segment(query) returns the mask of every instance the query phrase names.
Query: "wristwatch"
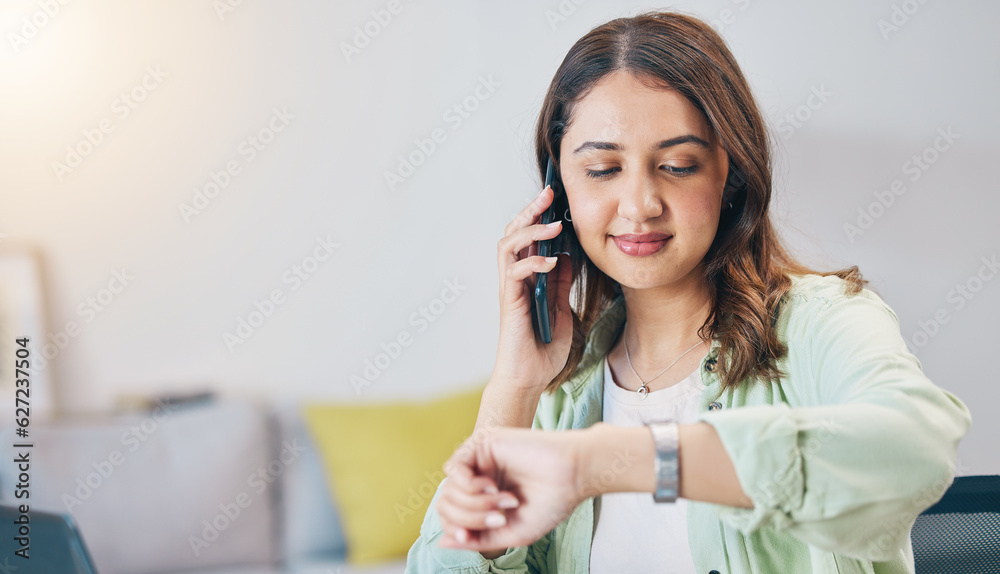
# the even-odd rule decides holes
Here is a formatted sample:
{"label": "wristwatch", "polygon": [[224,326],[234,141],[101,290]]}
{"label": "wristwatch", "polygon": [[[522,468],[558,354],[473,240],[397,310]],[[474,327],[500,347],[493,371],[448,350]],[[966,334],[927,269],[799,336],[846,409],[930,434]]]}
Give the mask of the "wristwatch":
{"label": "wristwatch", "polygon": [[656,503],[673,503],[678,496],[679,490],[678,455],[678,424],[672,419],[646,423],[653,437],[656,452],[656,456],[654,465],[656,478],[656,488],[653,498]]}

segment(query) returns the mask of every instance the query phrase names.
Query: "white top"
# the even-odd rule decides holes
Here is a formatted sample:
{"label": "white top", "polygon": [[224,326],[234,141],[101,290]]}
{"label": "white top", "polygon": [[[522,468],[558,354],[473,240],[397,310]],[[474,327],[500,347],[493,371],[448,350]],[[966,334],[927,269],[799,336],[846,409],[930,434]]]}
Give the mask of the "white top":
{"label": "white top", "polygon": [[[674,503],[655,503],[651,493],[626,493],[601,494],[595,501],[596,528],[592,542],[590,572],[594,574],[618,574],[622,572],[651,572],[671,574],[695,574],[695,567],[691,555],[687,533],[685,500],[680,498]],[[651,392],[642,400],[636,392],[622,388],[615,381],[605,357],[603,413],[603,422],[619,426],[639,426],[651,421],[672,418],[681,423],[697,422],[699,396],[704,387],[697,369],[683,380],[669,387]]]}

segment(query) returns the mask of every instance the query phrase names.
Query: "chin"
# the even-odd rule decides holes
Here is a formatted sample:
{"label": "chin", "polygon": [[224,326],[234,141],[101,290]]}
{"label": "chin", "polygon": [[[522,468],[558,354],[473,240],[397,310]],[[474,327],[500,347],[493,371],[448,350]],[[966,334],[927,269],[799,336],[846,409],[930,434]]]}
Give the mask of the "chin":
{"label": "chin", "polygon": [[699,268],[698,264],[686,265],[680,265],[670,258],[653,256],[641,258],[629,258],[625,261],[618,261],[614,259],[602,261],[598,267],[623,287],[636,290],[658,288],[680,283],[694,273],[699,273]]}
{"label": "chin", "polygon": [[611,269],[599,268],[623,287],[633,289],[647,289],[657,287],[671,282],[670,274],[666,272],[665,264],[660,261],[659,265],[654,259],[648,262],[634,263],[628,266],[624,265],[613,265]]}

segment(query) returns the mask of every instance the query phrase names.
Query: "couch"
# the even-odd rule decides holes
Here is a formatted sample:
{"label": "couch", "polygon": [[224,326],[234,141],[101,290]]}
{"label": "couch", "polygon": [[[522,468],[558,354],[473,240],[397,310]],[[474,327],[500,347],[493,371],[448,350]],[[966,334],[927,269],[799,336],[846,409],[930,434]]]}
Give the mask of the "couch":
{"label": "couch", "polygon": [[[344,531],[327,482],[319,452],[304,422],[302,405],[290,402],[277,404],[228,399],[184,406],[161,402],[146,411],[111,417],[60,420],[49,424],[31,423],[30,503],[34,509],[71,511],[100,574],[147,574],[177,572],[192,574],[239,574],[292,573],[301,574],[402,573],[405,568],[405,554],[375,564],[357,565],[348,563]],[[14,464],[14,427],[0,428],[0,503],[12,504],[18,474]]]}

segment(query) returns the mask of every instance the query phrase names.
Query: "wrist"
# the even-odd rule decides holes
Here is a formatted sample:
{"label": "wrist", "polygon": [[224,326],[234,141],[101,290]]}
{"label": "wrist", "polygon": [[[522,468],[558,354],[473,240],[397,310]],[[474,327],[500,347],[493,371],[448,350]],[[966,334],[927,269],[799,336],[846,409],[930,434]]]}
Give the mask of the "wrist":
{"label": "wrist", "polygon": [[492,378],[484,389],[479,413],[476,424],[476,429],[484,428],[488,430],[504,427],[525,428],[532,427],[541,392],[528,389],[515,388],[505,384],[499,384]]}
{"label": "wrist", "polygon": [[599,422],[580,433],[580,438],[575,441],[574,453],[578,470],[576,489],[580,500],[603,494],[617,492],[654,492],[656,487],[654,466],[655,456],[655,447],[652,434],[646,426],[630,427],[620,427]]}
{"label": "wrist", "polygon": [[536,378],[527,378],[498,370],[495,369],[489,380],[488,385],[492,385],[498,388],[523,392],[537,392],[539,395],[544,390],[549,380],[540,380]]}
{"label": "wrist", "polygon": [[545,383],[540,383],[537,381],[528,381],[494,373],[487,383],[487,387],[496,391],[510,394],[529,395],[536,395],[540,396],[545,387]]}

